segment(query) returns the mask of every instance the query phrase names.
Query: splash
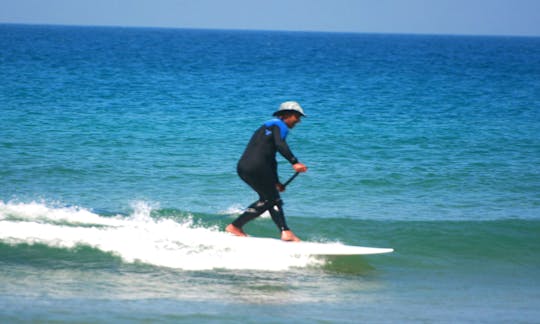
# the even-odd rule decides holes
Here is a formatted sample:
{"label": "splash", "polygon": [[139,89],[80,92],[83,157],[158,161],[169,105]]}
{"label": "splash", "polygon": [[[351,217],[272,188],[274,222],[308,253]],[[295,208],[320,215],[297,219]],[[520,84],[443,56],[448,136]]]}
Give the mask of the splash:
{"label": "splash", "polygon": [[133,203],[133,212],[128,216],[102,216],[82,207],[50,207],[43,203],[5,203],[0,201],[0,242],[8,244],[44,244],[48,246],[60,248],[73,248],[79,246],[87,246],[119,256],[126,262],[139,262],[154,265],[189,270],[234,269],[281,271],[293,268],[319,265],[322,261],[307,255],[292,254],[268,244],[259,244],[229,235],[215,227],[205,227],[199,224],[195,224],[192,218],[188,217],[180,221],[167,218],[155,219],[151,217],[152,205],[142,202]]}

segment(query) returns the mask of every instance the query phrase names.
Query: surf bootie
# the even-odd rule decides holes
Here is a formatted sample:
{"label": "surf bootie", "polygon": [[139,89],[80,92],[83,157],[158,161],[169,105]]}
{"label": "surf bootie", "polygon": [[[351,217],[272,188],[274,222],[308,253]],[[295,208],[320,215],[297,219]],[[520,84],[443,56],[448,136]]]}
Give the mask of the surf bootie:
{"label": "surf bootie", "polygon": [[242,229],[237,227],[232,224],[230,224],[224,229],[228,232],[236,236],[248,237],[246,236],[248,236]]}

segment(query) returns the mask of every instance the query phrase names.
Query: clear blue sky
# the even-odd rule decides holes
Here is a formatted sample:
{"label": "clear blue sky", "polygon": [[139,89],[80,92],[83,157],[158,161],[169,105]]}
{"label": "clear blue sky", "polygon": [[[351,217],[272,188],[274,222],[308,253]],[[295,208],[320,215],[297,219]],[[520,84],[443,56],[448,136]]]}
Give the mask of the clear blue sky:
{"label": "clear blue sky", "polygon": [[319,31],[363,32],[368,33],[406,33],[540,36],[540,0],[263,0],[0,0],[0,22],[5,23],[133,26],[196,28]]}

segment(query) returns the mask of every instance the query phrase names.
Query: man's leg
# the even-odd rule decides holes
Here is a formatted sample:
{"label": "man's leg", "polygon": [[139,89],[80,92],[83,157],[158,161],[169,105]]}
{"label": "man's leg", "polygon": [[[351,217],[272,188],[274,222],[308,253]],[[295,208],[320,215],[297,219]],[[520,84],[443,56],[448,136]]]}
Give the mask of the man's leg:
{"label": "man's leg", "polygon": [[242,227],[247,223],[257,217],[258,217],[267,210],[270,212],[272,219],[280,231],[285,231],[289,230],[289,229],[286,223],[282,207],[282,202],[279,198],[277,201],[262,201],[260,200],[254,203],[247,208],[244,213],[239,216],[236,220],[232,222],[233,227],[228,226],[226,230],[236,235],[244,236],[246,234],[242,231]]}
{"label": "man's leg", "polygon": [[266,209],[267,207],[264,201],[259,200],[250,205],[236,220],[231,223],[236,227],[241,229],[244,225],[255,218],[260,216]]}
{"label": "man's leg", "polygon": [[269,187],[273,186],[271,181],[264,173],[253,176],[242,172],[238,169],[238,173],[241,179],[253,189],[259,196],[259,200],[253,203],[234,221],[226,227],[226,231],[238,236],[247,236],[242,229],[245,224],[264,213],[268,208],[264,197],[268,194],[266,192]]}
{"label": "man's leg", "polygon": [[272,219],[280,231],[284,231],[289,230],[289,229],[286,223],[282,206],[283,206],[283,204],[282,200],[278,198],[278,199],[267,203],[269,208],[270,216],[271,214]]}

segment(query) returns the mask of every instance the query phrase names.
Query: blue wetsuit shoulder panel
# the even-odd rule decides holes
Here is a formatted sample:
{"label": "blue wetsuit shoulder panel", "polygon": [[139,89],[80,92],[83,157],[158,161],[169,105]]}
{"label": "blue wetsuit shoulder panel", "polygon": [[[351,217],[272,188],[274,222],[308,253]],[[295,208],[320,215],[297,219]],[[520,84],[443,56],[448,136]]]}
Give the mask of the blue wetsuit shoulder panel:
{"label": "blue wetsuit shoulder panel", "polygon": [[289,131],[289,129],[287,125],[282,120],[278,118],[275,118],[264,123],[265,127],[269,128],[275,125],[277,125],[280,129],[280,133],[282,141],[283,140],[286,138]]}

